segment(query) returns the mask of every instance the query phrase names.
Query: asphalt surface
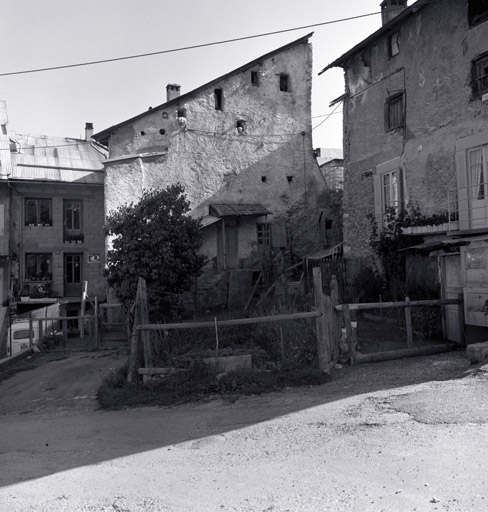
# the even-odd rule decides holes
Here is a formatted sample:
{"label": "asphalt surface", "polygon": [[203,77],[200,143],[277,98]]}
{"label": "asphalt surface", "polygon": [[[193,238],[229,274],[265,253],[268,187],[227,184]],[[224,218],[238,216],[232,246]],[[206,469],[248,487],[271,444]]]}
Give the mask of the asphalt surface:
{"label": "asphalt surface", "polygon": [[18,373],[0,384],[0,511],[338,511],[488,511],[488,374],[483,367],[471,367],[463,352],[335,369],[332,382],[318,387],[289,389],[283,392],[238,399],[234,404],[217,399],[181,406],[110,411],[99,410],[95,396],[101,377],[124,362],[122,353],[74,353],[66,359],[44,360],[37,366]]}

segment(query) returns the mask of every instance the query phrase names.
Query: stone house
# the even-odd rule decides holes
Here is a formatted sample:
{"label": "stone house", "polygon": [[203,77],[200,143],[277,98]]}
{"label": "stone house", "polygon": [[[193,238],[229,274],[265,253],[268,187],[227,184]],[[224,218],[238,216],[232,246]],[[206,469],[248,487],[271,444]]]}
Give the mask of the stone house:
{"label": "stone house", "polygon": [[[299,254],[322,247],[327,241],[313,222],[308,222],[308,214],[319,206],[325,210],[329,206],[327,186],[319,171],[312,146],[311,119],[312,53],[309,34],[258,58],[185,94],[180,94],[180,85],[168,84],[166,102],[94,135],[95,139],[109,148],[109,158],[104,162],[106,215],[123,204],[139,199],[144,189],[163,187],[178,182],[182,184],[191,206],[191,215],[202,218],[204,241],[202,252],[208,257],[207,274],[211,280],[231,271],[235,274],[241,269],[260,270],[260,259],[266,247],[288,248],[294,239],[293,251]],[[257,273],[247,272],[247,289]]]}
{"label": "stone house", "polygon": [[[423,237],[423,244],[417,244],[419,251],[437,258],[442,295],[450,298],[464,293],[466,324],[476,339],[476,332],[487,333],[477,327],[487,326],[488,281],[488,134],[488,3],[483,0],[419,0],[407,7],[407,0],[383,0],[382,5],[382,27],[327,66],[322,72],[334,67],[344,68],[345,94],[339,100],[344,102],[344,252],[350,256],[367,256],[371,251],[369,241],[372,227],[367,215],[372,214],[381,230],[388,208],[397,212],[417,209],[420,213],[419,225],[407,227],[404,233]],[[446,319],[449,335],[453,339],[460,339],[456,308],[448,309]]]}
{"label": "stone house", "polygon": [[64,312],[73,316],[79,314],[83,282],[88,281],[88,296],[105,300],[106,288],[103,276],[105,255],[103,182],[104,178],[103,161],[106,157],[106,150],[91,139],[93,128],[87,123],[85,140],[15,132],[9,130],[5,102],[0,102],[0,123],[2,127],[0,138],[1,171],[0,178],[0,298],[4,304],[8,301],[16,306],[17,312],[21,313],[49,303],[59,302],[64,305]]}

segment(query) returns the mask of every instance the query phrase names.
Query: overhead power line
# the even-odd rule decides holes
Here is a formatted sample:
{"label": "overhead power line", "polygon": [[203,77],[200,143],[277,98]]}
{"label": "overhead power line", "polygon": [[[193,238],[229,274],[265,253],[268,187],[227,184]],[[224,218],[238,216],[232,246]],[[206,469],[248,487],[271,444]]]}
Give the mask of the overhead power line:
{"label": "overhead power line", "polygon": [[317,27],[344,22],[380,14],[380,12],[374,12],[318,23],[286,29],[229,39],[165,50],[107,59],[96,60],[79,63],[48,67],[1,73],[0,77],[25,74],[50,71],[94,65],[140,58],[171,53],[224,44],[258,38]]}

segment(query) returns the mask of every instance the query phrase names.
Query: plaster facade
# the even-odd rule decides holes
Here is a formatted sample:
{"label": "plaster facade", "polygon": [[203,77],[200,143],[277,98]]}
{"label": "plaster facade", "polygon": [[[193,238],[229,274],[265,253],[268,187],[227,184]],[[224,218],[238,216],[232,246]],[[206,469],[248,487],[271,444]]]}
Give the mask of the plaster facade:
{"label": "plaster facade", "polygon": [[[467,187],[474,187],[466,173],[466,148],[462,148],[462,141],[473,140],[472,147],[488,143],[488,103],[476,94],[476,78],[472,71],[478,58],[488,51],[488,21],[470,23],[470,10],[476,2],[465,0],[440,0],[433,2],[419,0],[371,36],[329,66],[341,66],[345,69],[344,129],[344,239],[346,255],[364,256],[370,253],[369,240],[372,226],[367,214],[373,214],[381,227],[385,204],[384,184],[381,175],[398,169],[399,193],[396,207],[401,210],[416,205],[426,217],[436,213],[456,212],[460,219],[467,217],[460,229],[488,228],[487,214],[475,227],[472,221]],[[405,116],[399,127],[391,126],[391,102],[400,96],[403,103],[397,114]]]}
{"label": "plaster facade", "polygon": [[[319,171],[312,147],[311,121],[312,51],[307,36],[259,58],[193,91],[172,99],[157,107],[95,135],[96,140],[109,144],[109,158],[105,163],[105,210],[106,214],[127,203],[138,200],[145,189],[161,188],[177,182],[183,185],[194,215],[203,217],[209,214],[209,205],[216,203],[260,204],[271,212],[268,221],[274,223],[286,223],[288,213],[296,204],[305,202],[311,209],[321,202],[321,208],[327,207],[326,184]],[[240,222],[239,255],[242,260],[250,258],[256,249],[256,225],[260,218]],[[212,259],[216,254],[216,245],[207,240],[202,249]],[[216,239],[216,225],[204,228],[204,236]]]}

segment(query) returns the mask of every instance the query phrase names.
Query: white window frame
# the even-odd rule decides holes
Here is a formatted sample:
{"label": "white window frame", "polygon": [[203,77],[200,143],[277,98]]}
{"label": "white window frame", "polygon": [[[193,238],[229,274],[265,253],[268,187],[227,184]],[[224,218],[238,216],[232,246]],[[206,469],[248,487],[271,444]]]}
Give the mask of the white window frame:
{"label": "white window frame", "polygon": [[[397,214],[402,212],[404,208],[404,189],[403,174],[400,165],[400,157],[391,160],[378,165],[376,167],[374,178],[374,194],[375,216],[376,222],[379,227],[384,225],[386,218],[385,214],[388,207],[392,206],[396,210]],[[393,181],[391,178],[396,175],[396,199],[392,201]],[[385,181],[388,176],[390,179],[388,193],[389,197],[387,201],[385,197]]]}

